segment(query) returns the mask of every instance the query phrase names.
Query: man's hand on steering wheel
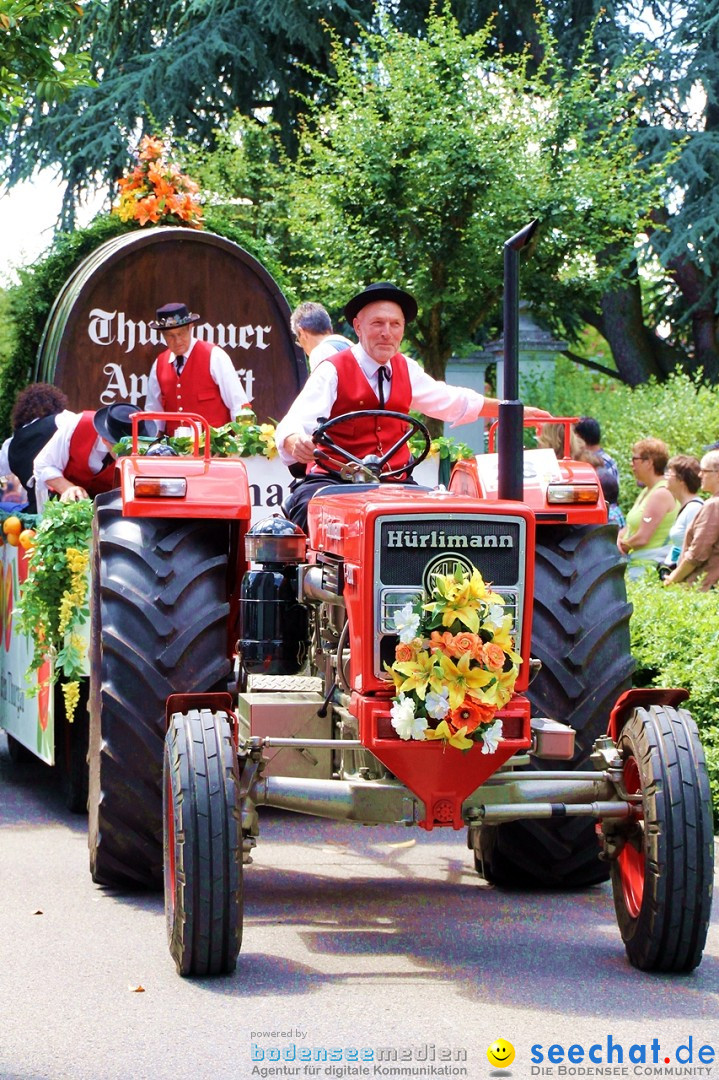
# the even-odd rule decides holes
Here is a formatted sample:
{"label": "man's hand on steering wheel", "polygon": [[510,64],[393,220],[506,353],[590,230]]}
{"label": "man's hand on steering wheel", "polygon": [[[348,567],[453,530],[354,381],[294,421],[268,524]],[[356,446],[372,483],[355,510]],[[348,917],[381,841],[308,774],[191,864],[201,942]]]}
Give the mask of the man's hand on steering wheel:
{"label": "man's hand on steering wheel", "polygon": [[[315,431],[312,437],[315,448],[314,458],[328,474],[342,480],[348,479],[328,463],[333,460],[328,451],[349,465],[358,466],[378,479],[390,479],[409,476],[413,470],[429,453],[431,441],[427,428],[421,421],[410,415],[383,409],[372,409],[347,413],[322,422]],[[337,443],[326,433],[336,425],[347,421],[365,417],[391,418],[407,424],[407,430],[384,454],[370,455],[364,458],[359,458]],[[394,468],[384,469],[392,458],[409,440],[417,432],[423,436],[424,444],[420,453],[416,456],[411,456],[408,462]]]}

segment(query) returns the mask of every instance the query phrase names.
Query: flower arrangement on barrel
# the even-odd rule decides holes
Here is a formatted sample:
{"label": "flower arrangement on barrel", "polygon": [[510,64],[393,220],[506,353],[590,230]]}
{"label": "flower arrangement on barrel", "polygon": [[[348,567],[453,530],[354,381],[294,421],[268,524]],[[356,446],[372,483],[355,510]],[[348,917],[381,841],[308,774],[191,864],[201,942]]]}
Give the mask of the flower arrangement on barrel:
{"label": "flower arrangement on barrel", "polygon": [[431,599],[426,603],[405,604],[394,616],[394,624],[399,636],[393,664],[385,665],[394,680],[395,692],[391,709],[391,725],[402,740],[441,740],[447,745],[466,751],[481,742],[482,753],[494,753],[502,736],[502,724],[495,714],[512,696],[521,661],[511,636],[512,616],[505,612],[505,600],[486,583],[476,568],[470,574],[457,563],[453,573],[434,575]]}
{"label": "flower arrangement on barrel", "polygon": [[198,184],[180,171],[177,166],[166,160],[166,146],[160,138],[145,135],[139,144],[136,166],[117,182],[120,192],[119,202],[111,210],[124,222],[136,222],[141,226],[152,224],[184,225],[195,228],[202,228],[202,208],[197,198],[200,189]]}

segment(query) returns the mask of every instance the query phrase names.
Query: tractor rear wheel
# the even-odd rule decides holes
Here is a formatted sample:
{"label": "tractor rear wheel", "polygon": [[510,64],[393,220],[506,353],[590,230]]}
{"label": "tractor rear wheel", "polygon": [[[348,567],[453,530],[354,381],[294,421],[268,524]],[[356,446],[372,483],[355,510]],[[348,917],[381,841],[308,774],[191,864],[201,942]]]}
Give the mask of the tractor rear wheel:
{"label": "tractor rear wheel", "polygon": [[688,711],[665,707],[636,708],[619,735],[618,750],[623,760],[624,784],[628,794],[641,794],[641,812],[631,824],[605,823],[605,829],[620,852],[611,862],[611,878],[618,923],[630,963],[641,970],[682,973],[691,971],[700,963],[709,925],[713,876],[713,837],[711,797],[703,751],[693,719]]}
{"label": "tractor rear wheel", "polygon": [[242,891],[242,836],[238,765],[229,723],[225,715],[205,709],[173,714],[165,740],[163,790],[165,907],[169,949],[181,976],[225,975],[234,971],[242,939],[243,896]]}
{"label": "tractor rear wheel", "polygon": [[172,693],[227,689],[230,664],[227,654],[227,560],[229,532],[227,523],[203,520],[124,517],[118,491],[97,497],[93,530],[93,548],[89,758],[89,840],[92,880],[107,886],[162,888],[162,769],[166,698]]}
{"label": "tractor rear wheel", "polygon": [[[573,761],[532,760],[532,769],[585,769],[595,739],[606,732],[610,712],[620,693],[629,688],[634,665],[630,650],[629,621],[632,606],[627,602],[623,566],[616,547],[616,526],[540,526],[537,531],[532,656],[541,660],[543,667],[528,689],[533,715],[550,717],[571,726],[577,734]],[[593,820],[569,817],[559,822],[521,821],[471,830],[477,870],[490,882],[517,887],[579,888],[607,880],[610,871],[600,860]]]}

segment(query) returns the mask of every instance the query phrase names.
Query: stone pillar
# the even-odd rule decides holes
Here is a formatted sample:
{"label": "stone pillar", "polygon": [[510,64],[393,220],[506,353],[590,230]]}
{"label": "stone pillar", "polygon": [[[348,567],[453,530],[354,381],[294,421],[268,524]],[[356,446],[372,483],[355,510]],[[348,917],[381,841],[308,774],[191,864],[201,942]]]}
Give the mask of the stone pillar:
{"label": "stone pillar", "polygon": [[[445,381],[451,385],[468,387],[484,395],[485,389],[487,366],[496,362],[495,358],[487,356],[486,350],[479,350],[464,357],[451,357],[447,363]],[[486,448],[486,440],[485,421],[480,420],[453,428],[449,424],[445,424],[445,435],[467,444],[478,454],[484,453]]]}
{"label": "stone pillar", "polygon": [[[519,388],[521,400],[529,404],[536,404],[540,391],[548,409],[553,406],[556,353],[568,349],[568,343],[554,339],[551,333],[540,328],[534,320],[527,300],[519,303]],[[497,397],[501,399],[503,395],[503,353],[504,345],[503,336],[486,346],[484,353],[497,363]]]}

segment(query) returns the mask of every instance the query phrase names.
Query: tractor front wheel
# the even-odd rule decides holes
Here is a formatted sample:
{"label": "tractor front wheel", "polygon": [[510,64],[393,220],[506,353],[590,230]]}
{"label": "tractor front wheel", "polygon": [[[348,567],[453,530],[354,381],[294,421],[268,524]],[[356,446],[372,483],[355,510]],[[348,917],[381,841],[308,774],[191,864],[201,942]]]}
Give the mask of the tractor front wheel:
{"label": "tractor front wheel", "polygon": [[207,710],[195,710],[173,714],[165,740],[163,780],[164,863],[165,906],[169,949],[181,976],[225,975],[234,971],[242,939],[242,832],[237,759],[227,716]]}
{"label": "tractor front wheel", "polygon": [[692,971],[701,960],[709,923],[713,874],[713,834],[710,790],[704,756],[694,721],[687,711],[663,706],[636,709],[621,731],[617,747],[623,760],[624,786],[629,795],[642,795],[636,817],[629,823],[605,823],[604,828],[616,856],[611,860],[611,876],[617,920],[631,965],[643,970],[680,973]]}

